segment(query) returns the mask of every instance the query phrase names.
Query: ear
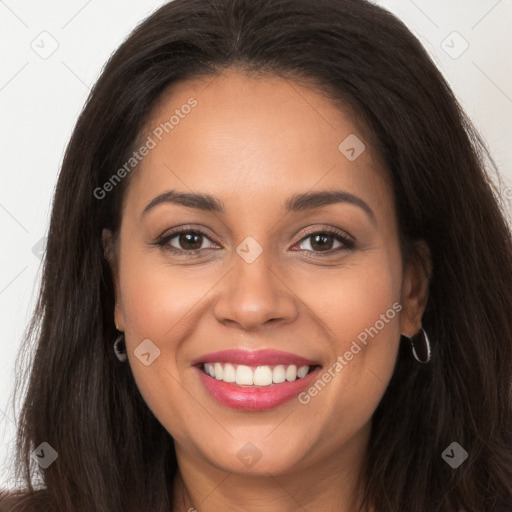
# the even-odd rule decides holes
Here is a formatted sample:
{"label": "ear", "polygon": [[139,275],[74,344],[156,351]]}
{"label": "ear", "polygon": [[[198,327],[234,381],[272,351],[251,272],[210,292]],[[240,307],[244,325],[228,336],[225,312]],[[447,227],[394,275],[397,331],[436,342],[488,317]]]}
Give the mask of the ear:
{"label": "ear", "polygon": [[115,294],[115,316],[114,320],[117,327],[120,331],[124,331],[124,326],[125,324],[120,292],[119,275],[119,271],[118,252],[115,240],[111,230],[105,228],[102,231],[102,244],[104,252],[104,255],[109,264],[111,269]]}
{"label": "ear", "polygon": [[422,318],[427,304],[429,293],[429,285],[432,272],[432,264],[431,253],[429,248],[425,241],[421,240],[414,243],[415,252],[405,266],[402,293],[402,297],[403,313],[401,317],[401,333],[411,338],[420,331]]}

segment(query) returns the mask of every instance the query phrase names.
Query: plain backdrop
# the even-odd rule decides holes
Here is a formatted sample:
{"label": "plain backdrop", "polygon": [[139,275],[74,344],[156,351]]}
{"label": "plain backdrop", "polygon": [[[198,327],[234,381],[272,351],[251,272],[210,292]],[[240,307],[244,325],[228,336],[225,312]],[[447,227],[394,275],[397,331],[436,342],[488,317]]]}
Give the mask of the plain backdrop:
{"label": "plain backdrop", "polygon": [[[8,458],[13,448],[16,419],[11,403],[11,397],[16,355],[33,307],[40,280],[40,258],[47,230],[53,192],[63,154],[78,115],[92,86],[109,56],[140,21],[165,2],[156,0],[56,0],[49,2],[34,0],[0,0],[0,41],[3,59],[0,69],[1,156],[0,219],[1,252],[0,260],[0,487],[14,487],[13,474]],[[512,152],[510,140],[512,121],[512,2],[508,0],[383,0],[376,2],[390,10],[403,20],[422,42],[454,90],[460,102],[484,137],[504,177],[503,195],[511,199],[512,173]],[[507,203],[508,212],[512,211],[510,199]]]}

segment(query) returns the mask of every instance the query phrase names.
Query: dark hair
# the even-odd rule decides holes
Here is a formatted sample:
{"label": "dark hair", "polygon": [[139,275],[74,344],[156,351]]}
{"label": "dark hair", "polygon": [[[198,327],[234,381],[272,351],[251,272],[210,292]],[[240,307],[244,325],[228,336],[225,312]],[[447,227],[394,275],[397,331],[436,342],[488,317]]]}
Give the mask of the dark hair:
{"label": "dark hair", "polygon": [[[426,365],[413,364],[408,351],[400,350],[392,379],[373,417],[362,510],[372,505],[377,512],[496,511],[512,509],[512,264],[511,235],[497,191],[486,169],[495,169],[484,144],[464,114],[449,87],[416,38],[401,21],[382,8],[361,0],[176,0],[165,5],[140,24],[108,61],[80,116],[66,152],[55,193],[40,295],[19,365],[29,356],[29,339],[38,340],[29,375],[19,370],[18,395],[27,381],[17,441],[17,469],[26,481],[26,495],[12,510],[34,510],[38,502],[55,511],[170,511],[173,479],[177,470],[172,438],[152,414],[139,393],[128,365],[121,365],[113,355],[114,325],[114,293],[111,271],[102,249],[102,228],[118,229],[125,179],[101,201],[94,194],[129,157],[153,106],[170,85],[187,78],[217,75],[229,67],[283,76],[316,84],[317,89],[351,108],[364,123],[393,180],[401,236],[411,258],[413,240],[424,239],[431,250],[433,271],[423,324],[432,342],[433,359]],[[58,451],[58,461],[42,471],[30,460],[30,452],[45,440]],[[455,440],[470,454],[467,460],[454,471],[440,455]]]}

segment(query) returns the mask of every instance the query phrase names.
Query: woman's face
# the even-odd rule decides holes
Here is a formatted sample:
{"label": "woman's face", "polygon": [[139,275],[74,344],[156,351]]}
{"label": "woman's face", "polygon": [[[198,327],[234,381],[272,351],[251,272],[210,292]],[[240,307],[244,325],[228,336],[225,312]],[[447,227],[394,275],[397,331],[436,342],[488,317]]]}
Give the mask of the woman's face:
{"label": "woman's face", "polygon": [[[418,331],[427,291],[417,268],[402,265],[393,193],[385,168],[350,116],[316,92],[280,78],[253,78],[230,70],[215,78],[180,83],[158,104],[141,139],[145,146],[127,189],[113,267],[116,281],[116,322],[125,335],[130,365],[137,384],[149,408],[174,439],[181,466],[214,467],[233,473],[282,474],[342,460],[359,459],[367,442],[371,418],[392,375],[401,333],[412,335]],[[108,249],[109,232],[103,239]]]}

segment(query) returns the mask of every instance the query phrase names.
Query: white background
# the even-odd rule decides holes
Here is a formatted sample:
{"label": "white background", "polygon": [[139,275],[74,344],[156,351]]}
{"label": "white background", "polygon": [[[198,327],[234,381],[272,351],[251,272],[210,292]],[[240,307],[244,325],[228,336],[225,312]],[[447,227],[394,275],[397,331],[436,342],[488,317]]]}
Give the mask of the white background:
{"label": "white background", "polygon": [[[2,117],[0,143],[1,166],[0,209],[0,235],[2,242],[0,262],[0,487],[13,487],[12,472],[7,458],[13,447],[15,423],[11,400],[15,356],[33,307],[40,278],[40,260],[33,248],[46,236],[53,192],[64,150],[79,112],[104,63],[136,24],[165,2],[156,0],[56,0],[49,2],[34,0],[0,0],[0,42],[3,58],[0,74],[0,109]],[[453,88],[459,100],[486,140],[508,186],[512,186],[512,152],[510,140],[512,120],[512,2],[507,0],[381,0],[376,2],[398,15],[421,40]],[[58,46],[51,56],[43,54]],[[511,200],[506,206],[511,213]],[[458,56],[467,44],[469,48]]]}

